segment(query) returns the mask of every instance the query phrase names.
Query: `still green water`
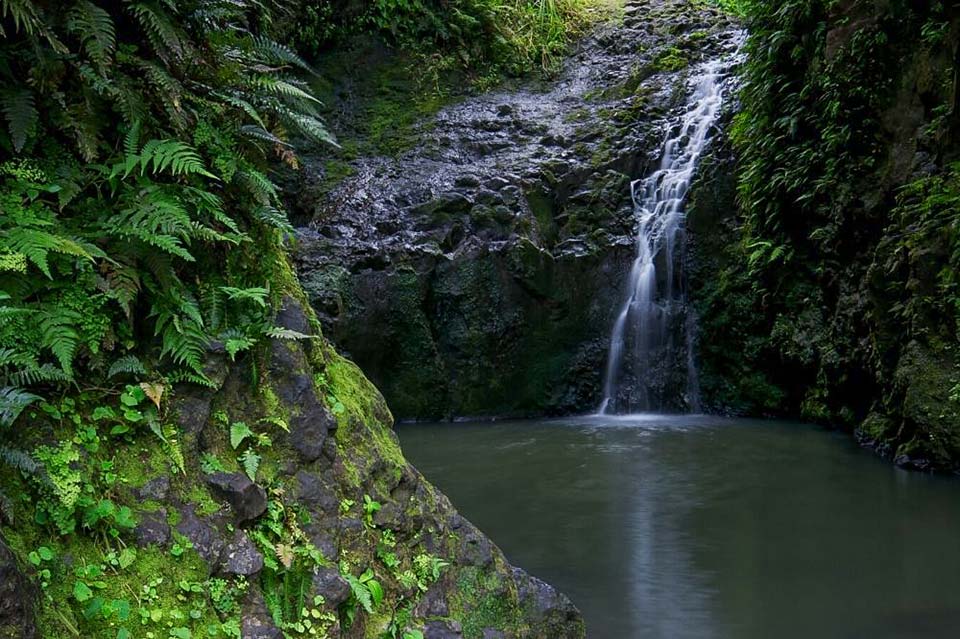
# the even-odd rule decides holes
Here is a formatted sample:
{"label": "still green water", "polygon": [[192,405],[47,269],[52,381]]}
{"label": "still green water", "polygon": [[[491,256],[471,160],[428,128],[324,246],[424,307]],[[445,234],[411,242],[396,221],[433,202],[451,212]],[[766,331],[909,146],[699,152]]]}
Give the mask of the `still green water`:
{"label": "still green water", "polygon": [[857,447],[848,437],[806,425],[690,416],[628,418],[599,417],[523,422],[400,425],[398,431],[406,455],[469,519],[491,536],[511,561],[566,592],[586,615],[589,637],[596,639],[960,638],[960,481],[901,471]]}

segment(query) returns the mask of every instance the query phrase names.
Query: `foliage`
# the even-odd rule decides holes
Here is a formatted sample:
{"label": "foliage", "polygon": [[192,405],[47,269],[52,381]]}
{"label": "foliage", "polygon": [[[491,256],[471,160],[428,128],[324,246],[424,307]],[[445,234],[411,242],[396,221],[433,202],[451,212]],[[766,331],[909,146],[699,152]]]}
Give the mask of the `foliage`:
{"label": "foliage", "polygon": [[[878,435],[891,454],[899,448],[943,462],[951,455],[943,441],[955,411],[924,412],[920,402],[906,402],[904,396],[949,398],[950,386],[940,380],[956,377],[951,354],[957,347],[956,168],[943,161],[951,138],[950,115],[956,89],[944,43],[957,16],[942,3],[868,5],[799,0],[776,3],[748,0],[735,3],[745,15],[749,30],[740,106],[731,134],[738,156],[739,240],[727,249],[727,265],[710,286],[702,314],[704,354],[730,382],[722,392],[751,399],[766,412],[792,412],[819,421],[852,428],[872,414],[882,415],[891,429]],[[905,74],[910,74],[908,85],[924,105],[919,129],[903,116]],[[908,175],[913,146],[933,159],[920,174]],[[912,374],[920,360],[929,375]]]}
{"label": "foliage", "polygon": [[429,62],[428,70],[434,71],[461,67],[518,74],[539,70],[554,71],[569,43],[582,32],[591,21],[609,12],[610,3],[594,0],[453,0],[447,3],[436,0],[365,0],[356,8],[337,1],[329,1],[309,6],[297,29],[297,39],[302,50],[314,56],[344,36],[363,32],[380,34],[402,48],[419,53]]}
{"label": "foliage", "polygon": [[275,330],[268,321],[271,290],[262,254],[280,256],[280,243],[289,226],[278,212],[277,190],[266,173],[269,161],[298,164],[289,141],[293,135],[331,143],[332,139],[317,116],[317,101],[294,74],[310,68],[290,50],[257,32],[270,15],[258,2],[125,3],[105,6],[86,0],[50,6],[32,2],[3,3],[5,37],[0,44],[0,74],[7,89],[0,97],[6,123],[0,141],[0,387],[24,388],[83,380],[145,375],[148,361],[174,381],[207,382],[202,365],[209,345],[218,339],[232,358]]}

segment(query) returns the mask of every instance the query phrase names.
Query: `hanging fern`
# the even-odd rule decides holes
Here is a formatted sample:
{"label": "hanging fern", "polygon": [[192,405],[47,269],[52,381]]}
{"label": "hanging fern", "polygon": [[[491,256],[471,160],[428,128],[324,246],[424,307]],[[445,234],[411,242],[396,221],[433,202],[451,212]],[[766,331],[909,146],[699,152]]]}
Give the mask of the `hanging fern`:
{"label": "hanging fern", "polygon": [[14,386],[0,387],[0,428],[11,425],[17,418],[24,409],[33,403],[40,400],[39,396]]}
{"label": "hanging fern", "polygon": [[116,44],[114,22],[107,11],[86,0],[79,0],[68,13],[67,28],[78,36],[90,58],[100,67],[105,67],[111,63]]}
{"label": "hanging fern", "polygon": [[0,101],[5,119],[7,120],[9,132],[15,150],[19,152],[24,148],[29,137],[34,135],[39,118],[32,92],[26,89],[8,91],[0,94]]}

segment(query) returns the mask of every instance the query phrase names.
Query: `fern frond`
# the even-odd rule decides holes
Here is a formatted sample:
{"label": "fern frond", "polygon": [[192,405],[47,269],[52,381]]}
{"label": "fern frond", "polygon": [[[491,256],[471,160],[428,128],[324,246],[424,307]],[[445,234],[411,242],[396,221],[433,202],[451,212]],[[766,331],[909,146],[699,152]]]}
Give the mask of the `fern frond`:
{"label": "fern frond", "polygon": [[228,104],[245,112],[256,124],[265,129],[266,125],[256,108],[247,101],[232,95],[218,95],[222,99]]}
{"label": "fern frond", "polygon": [[146,375],[147,372],[140,359],[133,355],[126,355],[116,360],[110,367],[107,375],[109,379],[119,375],[128,375],[135,376]]}
{"label": "fern frond", "polygon": [[235,180],[245,187],[252,196],[259,202],[264,205],[274,202],[278,199],[278,193],[277,188],[269,178],[262,173],[250,168],[235,173]]}
{"label": "fern frond", "polygon": [[329,144],[339,149],[339,144],[321,120],[309,115],[288,110],[284,110],[282,116],[284,120],[290,127],[313,141]]}
{"label": "fern frond", "polygon": [[40,30],[41,24],[39,12],[35,4],[32,0],[0,0],[0,17],[6,18],[9,15],[13,21],[15,29],[18,33],[21,29],[28,35],[32,35],[36,33]]}
{"label": "fern frond", "polygon": [[133,238],[189,262],[194,262],[195,258],[186,248],[185,243],[192,235],[192,222],[188,213],[179,200],[165,190],[155,186],[141,190],[139,200],[111,217],[105,231],[111,234],[127,239]]}
{"label": "fern frond", "polygon": [[28,138],[34,134],[39,117],[35,104],[33,94],[29,89],[6,91],[0,97],[0,104],[8,124],[8,129],[15,151],[20,152],[26,144]]}
{"label": "fern frond", "polygon": [[70,376],[62,370],[52,364],[45,364],[41,366],[26,367],[15,371],[6,375],[5,380],[8,384],[21,387],[32,386],[43,383],[58,382],[67,382],[71,380]]}
{"label": "fern frond", "polygon": [[144,145],[139,156],[139,162],[142,176],[149,169],[155,174],[169,170],[172,175],[178,175],[199,174],[214,179],[219,179],[214,175],[207,171],[201,157],[193,147],[179,140],[151,140]]}
{"label": "fern frond", "polygon": [[258,287],[241,288],[222,286],[218,288],[231,300],[251,301],[263,308],[268,308],[267,297],[270,291],[266,288]]}
{"label": "fern frond", "polygon": [[17,419],[24,409],[34,402],[39,401],[41,397],[14,386],[5,386],[0,389],[0,427],[5,427],[10,425]]}
{"label": "fern frond", "polygon": [[155,51],[163,58],[169,52],[177,58],[183,57],[184,52],[183,39],[180,32],[168,18],[164,11],[154,2],[129,2],[130,11],[138,21]]}
{"label": "fern frond", "polygon": [[153,312],[157,317],[154,333],[162,339],[161,358],[167,357],[175,364],[186,366],[198,374],[203,375],[203,366],[209,339],[203,328],[199,307],[194,300],[186,298],[166,300],[176,311],[155,307]]}
{"label": "fern frond", "polygon": [[295,82],[281,79],[265,75],[254,77],[254,86],[261,90],[277,95],[318,104],[323,104],[317,98],[299,86]]}
{"label": "fern frond", "polygon": [[216,388],[216,384],[203,374],[199,374],[193,371],[181,369],[168,374],[165,377],[166,382],[170,385],[181,383],[188,383],[211,388]]}
{"label": "fern frond", "polygon": [[53,276],[50,270],[48,259],[49,253],[58,253],[77,257],[92,261],[95,257],[89,252],[89,247],[69,238],[33,228],[18,227],[8,230],[6,238],[0,238],[0,242],[6,243],[7,248],[13,252],[22,254],[51,280]]}
{"label": "fern frond", "polygon": [[79,342],[79,336],[74,328],[80,318],[77,313],[61,308],[41,314],[39,324],[42,335],[42,346],[51,351],[59,363],[62,370],[68,377],[72,377],[72,365]]}
{"label": "fern frond", "polygon": [[124,137],[124,150],[126,155],[129,156],[136,155],[139,147],[139,140],[141,128],[141,122],[137,119],[129,129]]}
{"label": "fern frond", "polygon": [[0,461],[13,468],[20,471],[26,475],[32,476],[41,474],[43,470],[43,466],[35,460],[25,451],[4,446],[0,446]]}
{"label": "fern frond", "polygon": [[265,225],[279,230],[285,234],[290,234],[294,233],[294,229],[284,212],[270,205],[261,205],[253,208],[251,212],[254,218]]}
{"label": "fern frond", "polygon": [[269,64],[275,64],[298,67],[302,70],[319,77],[317,71],[313,68],[295,52],[291,48],[265,37],[255,37],[254,40],[255,45],[254,54]]}
{"label": "fern frond", "polygon": [[274,326],[266,329],[263,333],[268,337],[275,339],[298,341],[303,340],[313,339],[312,336],[281,327]]}
{"label": "fern frond", "polygon": [[103,279],[101,288],[108,297],[119,303],[126,316],[130,319],[132,312],[132,305],[141,289],[140,274],[134,266],[113,262],[104,266],[107,270]]}
{"label": "fern frond", "polygon": [[223,341],[224,347],[231,360],[235,360],[237,354],[241,352],[249,350],[257,344],[257,339],[247,336],[244,332],[239,329],[232,329],[220,335],[219,339]]}
{"label": "fern frond", "polygon": [[226,318],[226,297],[219,287],[211,286],[206,286],[201,289],[200,297],[201,307],[204,312],[205,325],[214,333],[219,331]]}
{"label": "fern frond", "polygon": [[112,19],[107,11],[87,0],[79,0],[69,12],[67,18],[67,28],[76,33],[90,58],[102,69],[110,64],[116,45],[116,37],[114,24]]}
{"label": "fern frond", "polygon": [[251,125],[245,125],[240,128],[241,134],[254,139],[267,141],[277,145],[289,147],[292,146],[289,143],[281,139],[272,133],[259,126]]}

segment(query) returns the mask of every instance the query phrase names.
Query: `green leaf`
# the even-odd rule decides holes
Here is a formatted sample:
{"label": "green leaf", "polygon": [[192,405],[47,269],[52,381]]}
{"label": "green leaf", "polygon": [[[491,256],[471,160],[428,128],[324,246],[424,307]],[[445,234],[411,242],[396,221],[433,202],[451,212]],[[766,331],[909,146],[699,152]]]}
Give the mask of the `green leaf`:
{"label": "green leaf", "polygon": [[135,527],[137,523],[132,510],[126,506],[121,506],[114,516],[114,522],[118,527],[131,529]]}
{"label": "green leaf", "polygon": [[256,481],[256,474],[261,462],[261,457],[255,453],[252,449],[247,449],[240,457],[241,462],[247,475],[252,481]]}
{"label": "green leaf", "polygon": [[132,548],[126,547],[121,552],[118,559],[121,569],[126,569],[136,561],[137,555],[136,551]]}
{"label": "green leaf", "polygon": [[371,594],[372,602],[374,607],[378,606],[384,600],[384,591],[380,583],[374,579],[370,579],[365,584]]}
{"label": "green leaf", "polygon": [[91,419],[95,421],[100,421],[106,419],[116,419],[117,415],[113,408],[108,406],[99,406],[92,412]]}
{"label": "green leaf", "polygon": [[90,599],[93,595],[92,591],[83,581],[76,581],[73,590],[73,596],[77,601],[82,603]]}
{"label": "green leaf", "polygon": [[230,427],[230,440],[232,448],[235,450],[241,445],[243,441],[249,437],[253,437],[254,434],[250,428],[243,422],[233,422]]}

